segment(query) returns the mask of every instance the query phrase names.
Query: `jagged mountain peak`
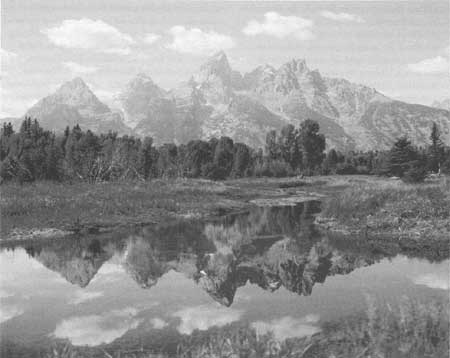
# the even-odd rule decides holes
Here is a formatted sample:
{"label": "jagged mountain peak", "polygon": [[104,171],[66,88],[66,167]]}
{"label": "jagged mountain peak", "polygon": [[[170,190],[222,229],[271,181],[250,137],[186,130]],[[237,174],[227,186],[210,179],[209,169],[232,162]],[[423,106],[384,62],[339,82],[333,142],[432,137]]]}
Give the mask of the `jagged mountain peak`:
{"label": "jagged mountain peak", "polygon": [[435,108],[449,110],[450,112],[450,98],[446,98],[441,101],[435,101],[430,105]]}
{"label": "jagged mountain peak", "polygon": [[262,85],[262,84],[273,79],[277,71],[273,66],[267,64],[263,65],[257,67],[250,72],[244,74],[243,79],[243,87],[246,89],[252,89]]}
{"label": "jagged mountain peak", "polygon": [[76,77],[71,80],[67,81],[64,83],[63,83],[61,87],[65,87],[80,88],[85,88],[89,89],[89,88],[85,81],[80,77]]}
{"label": "jagged mountain peak", "polygon": [[142,95],[154,97],[159,97],[164,95],[165,91],[161,88],[154,82],[150,76],[145,73],[138,73],[135,77],[130,80],[126,86],[125,90],[119,95],[119,99],[122,99],[130,94],[130,92],[138,92]]}
{"label": "jagged mountain peak", "polygon": [[208,59],[207,63],[221,63],[228,64],[228,59],[226,53],[222,50],[220,51],[219,51],[213,55]]}
{"label": "jagged mountain peak", "polygon": [[65,82],[58,88],[54,94],[55,95],[69,94],[71,97],[75,97],[75,95],[84,96],[85,98],[89,96],[90,97],[96,97],[95,95],[86,83],[81,77],[76,77],[71,80],[66,82]]}
{"label": "jagged mountain peak", "polygon": [[126,124],[132,128],[135,128],[140,121],[147,118],[148,110],[152,103],[159,100],[167,95],[167,92],[154,83],[150,76],[144,73],[138,73],[126,86],[124,90],[119,94],[118,99],[124,112],[124,119]]}
{"label": "jagged mountain peak", "polygon": [[280,67],[280,71],[288,71],[292,72],[296,74],[303,73],[307,73],[311,71],[307,65],[306,60],[304,59],[298,59],[294,58]]}
{"label": "jagged mountain peak", "polygon": [[231,82],[232,70],[227,57],[223,51],[220,51],[209,58],[204,64],[200,66],[199,72],[194,76],[194,80],[198,83],[202,83],[212,81],[218,78],[228,85]]}
{"label": "jagged mountain peak", "polygon": [[390,99],[373,88],[351,82],[345,79],[324,77],[316,70],[311,70],[304,59],[295,58],[276,68],[270,65],[262,65],[242,76],[239,72],[233,71],[224,52],[220,51],[208,59],[188,81],[169,91],[162,90],[146,73],[138,73],[127,85],[118,97],[122,113],[114,113],[96,97],[87,84],[79,77],[65,83],[54,93],[42,99],[28,111],[27,115],[37,118],[45,127],[57,130],[79,123],[82,127],[96,131],[113,129],[119,132],[153,136],[157,143],[171,142],[184,143],[192,139],[228,136],[256,147],[263,146],[266,132],[273,129],[279,130],[286,123],[296,124],[307,117],[318,121],[322,132],[327,136],[327,145],[343,150],[356,149],[388,148],[399,134],[407,134],[418,146],[428,141],[430,122],[435,121],[441,129],[443,142],[450,143],[450,123],[447,110],[409,104]]}
{"label": "jagged mountain peak", "polygon": [[392,99],[377,91],[375,88],[364,85],[351,82],[346,79],[340,78],[334,78],[324,77],[324,80],[330,92],[331,90],[336,95],[341,96],[343,100],[348,100],[348,96],[358,96],[364,99],[367,103],[372,101],[387,102],[393,101]]}
{"label": "jagged mountain peak", "polygon": [[89,129],[95,132],[104,132],[110,130],[125,134],[129,133],[129,129],[124,125],[121,114],[113,112],[107,105],[101,102],[85,82],[79,77],[64,83],[53,93],[43,98],[28,110],[25,115],[34,118],[38,119],[43,127],[58,131],[64,130],[67,126],[71,127],[78,124],[84,129]]}
{"label": "jagged mountain peak", "polygon": [[128,83],[131,84],[151,84],[155,85],[154,81],[152,79],[148,74],[141,72],[139,73],[137,73],[135,77]]}
{"label": "jagged mountain peak", "polygon": [[258,70],[263,73],[274,73],[276,71],[274,67],[268,64],[266,64],[264,65],[258,66],[257,69]]}
{"label": "jagged mountain peak", "polygon": [[75,78],[62,84],[55,92],[47,97],[46,98],[59,103],[77,107],[82,107],[96,113],[104,113],[110,111],[108,107],[98,99],[98,98],[86,83],[81,77],[75,77]]}
{"label": "jagged mountain peak", "polygon": [[83,116],[88,116],[90,117],[110,112],[109,107],[102,103],[83,80],[82,78],[78,77],[64,83],[53,93],[42,99],[31,108],[28,112],[28,114],[41,119],[48,113],[53,112],[56,107],[67,106],[79,112]]}
{"label": "jagged mountain peak", "polygon": [[260,65],[250,72],[246,74],[256,74],[260,76],[272,76],[276,73],[276,69],[272,66],[268,64],[264,64],[266,65]]}

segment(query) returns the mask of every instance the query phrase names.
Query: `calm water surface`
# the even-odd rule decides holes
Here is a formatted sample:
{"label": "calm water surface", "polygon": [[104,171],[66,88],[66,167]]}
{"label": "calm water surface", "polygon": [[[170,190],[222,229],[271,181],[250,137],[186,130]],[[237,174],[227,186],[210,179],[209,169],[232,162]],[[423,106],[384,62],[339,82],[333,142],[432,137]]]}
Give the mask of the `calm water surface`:
{"label": "calm water surface", "polygon": [[2,357],[37,356],[55,342],[64,341],[76,346],[100,347],[111,351],[118,347],[154,349],[171,352],[182,336],[237,322],[247,322],[259,332],[272,331],[278,339],[316,334],[323,323],[366,311],[368,297],[385,302],[395,302],[404,296],[425,300],[447,300],[449,286],[448,259],[431,262],[426,259],[392,255],[375,250],[366,241],[358,244],[320,235],[314,227],[311,214],[318,211],[318,203],[311,202],[293,207],[256,208],[245,214],[229,216],[213,222],[176,222],[145,228],[132,233],[96,236],[2,248],[0,254],[1,276],[0,280]]}

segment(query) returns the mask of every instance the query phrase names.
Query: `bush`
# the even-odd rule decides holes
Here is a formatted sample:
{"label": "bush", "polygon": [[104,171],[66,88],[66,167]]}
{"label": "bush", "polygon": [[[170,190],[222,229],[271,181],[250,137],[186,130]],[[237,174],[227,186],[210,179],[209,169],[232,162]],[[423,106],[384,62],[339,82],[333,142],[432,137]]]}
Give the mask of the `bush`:
{"label": "bush", "polygon": [[204,177],[211,180],[224,180],[227,178],[228,174],[228,170],[225,168],[221,167],[214,163],[208,163],[202,167],[202,173],[203,177]]}
{"label": "bush", "polygon": [[450,153],[449,151],[448,156],[443,162],[440,167],[442,175],[443,174],[450,174]]}
{"label": "bush", "polygon": [[420,161],[416,161],[411,163],[409,169],[407,169],[404,173],[401,180],[407,183],[418,183],[423,182],[427,174],[426,165]]}
{"label": "bush", "polygon": [[268,168],[271,175],[271,176],[276,177],[282,177],[289,176],[293,175],[293,171],[290,165],[286,162],[282,160],[274,160],[269,162],[269,164]]}
{"label": "bush", "polygon": [[342,163],[344,164],[338,164],[336,170],[336,174],[343,175],[350,175],[357,174],[357,171],[355,167],[351,164],[347,163]]}
{"label": "bush", "polygon": [[270,160],[265,160],[264,162],[256,164],[254,171],[255,176],[259,177],[263,176],[270,177],[282,177],[291,176],[295,174],[292,168],[289,163],[288,163],[283,160],[275,159]]}

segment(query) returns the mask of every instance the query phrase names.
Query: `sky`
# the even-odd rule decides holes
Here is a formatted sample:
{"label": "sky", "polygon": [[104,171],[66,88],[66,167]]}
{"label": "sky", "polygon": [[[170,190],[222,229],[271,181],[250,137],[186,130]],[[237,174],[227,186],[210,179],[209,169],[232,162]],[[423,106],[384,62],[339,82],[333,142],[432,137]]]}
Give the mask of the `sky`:
{"label": "sky", "polygon": [[277,67],[294,58],[305,59],[310,69],[317,69],[325,76],[340,77],[372,87],[393,98],[413,103],[430,104],[434,101],[450,97],[449,61],[450,53],[450,5],[448,0],[372,1],[216,1],[59,0],[1,0],[1,117],[23,115],[33,103],[54,91],[64,82],[78,76],[82,77],[100,99],[109,102],[138,73],[145,72],[161,87],[169,89],[188,79],[209,56],[220,50],[225,50],[232,68],[245,73],[261,64],[270,64]]}

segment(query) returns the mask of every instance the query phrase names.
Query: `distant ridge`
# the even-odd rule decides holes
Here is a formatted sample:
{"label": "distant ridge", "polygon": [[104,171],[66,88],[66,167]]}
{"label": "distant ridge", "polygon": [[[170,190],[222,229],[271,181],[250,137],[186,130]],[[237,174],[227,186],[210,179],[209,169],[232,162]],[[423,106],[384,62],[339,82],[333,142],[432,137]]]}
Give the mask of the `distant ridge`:
{"label": "distant ridge", "polygon": [[406,135],[417,145],[428,144],[431,123],[436,122],[440,128],[442,141],[450,145],[450,116],[447,102],[434,103],[432,107],[396,101],[369,87],[352,83],[344,79],[323,77],[318,70],[311,70],[304,59],[293,59],[278,68],[268,65],[262,65],[243,75],[232,69],[224,52],[219,52],[210,58],[186,81],[170,91],[163,90],[146,74],[139,74],[128,83],[118,97],[121,110],[114,111],[101,102],[80,77],[65,83],[54,93],[42,99],[26,112],[27,116],[37,118],[44,127],[58,131],[76,124],[96,132],[115,131],[121,134],[131,134],[141,136],[152,136],[157,144],[167,142],[184,143],[193,139],[227,136],[255,147],[264,147],[266,133],[273,129],[278,130],[288,123],[296,125],[308,118],[318,121],[322,132],[326,135],[328,147],[343,150],[387,149],[399,136]]}

